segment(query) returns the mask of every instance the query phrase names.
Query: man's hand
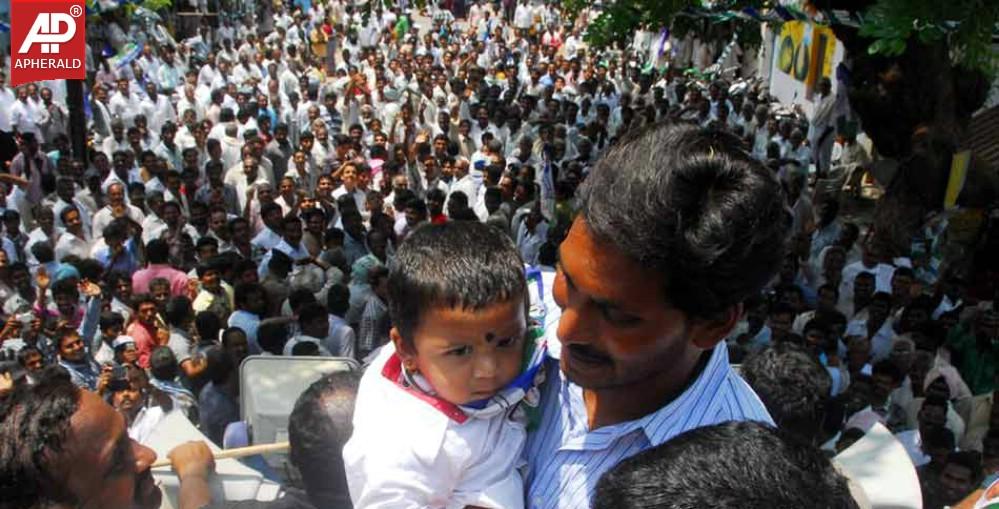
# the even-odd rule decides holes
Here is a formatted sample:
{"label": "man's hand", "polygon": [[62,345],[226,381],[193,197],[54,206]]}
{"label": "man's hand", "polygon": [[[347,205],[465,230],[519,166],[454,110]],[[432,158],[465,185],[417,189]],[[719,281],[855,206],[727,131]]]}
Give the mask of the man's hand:
{"label": "man's hand", "polygon": [[113,372],[113,367],[110,365],[105,365],[101,367],[101,372],[98,378],[96,389],[98,394],[104,394],[109,386]]}
{"label": "man's hand", "polygon": [[93,282],[88,280],[83,280],[79,283],[78,287],[81,293],[88,297],[99,297],[102,292],[100,286]]}
{"label": "man's hand", "polygon": [[156,333],[155,341],[158,346],[164,346],[168,344],[170,335],[169,331],[165,328],[157,328]]}
{"label": "man's hand", "polygon": [[4,373],[0,373],[0,396],[4,395],[8,393],[13,390],[14,384],[12,376],[10,372],[6,372]]}
{"label": "man's hand", "polygon": [[168,452],[167,456],[173,469],[181,480],[190,477],[206,478],[214,472],[215,464],[212,452],[203,441],[191,441],[180,445]]}
{"label": "man's hand", "polygon": [[0,344],[6,340],[16,337],[19,335],[22,323],[12,315],[4,325],[2,330],[0,330]]}
{"label": "man's hand", "polygon": [[51,279],[43,266],[39,267],[35,280],[37,287],[43,292],[48,288],[51,282]]}

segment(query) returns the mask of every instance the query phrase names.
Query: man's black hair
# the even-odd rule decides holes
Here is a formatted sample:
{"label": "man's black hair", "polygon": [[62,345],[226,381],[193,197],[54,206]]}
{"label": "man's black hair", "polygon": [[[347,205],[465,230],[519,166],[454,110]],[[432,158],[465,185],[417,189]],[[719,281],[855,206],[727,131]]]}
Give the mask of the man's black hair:
{"label": "man's black hair", "polygon": [[206,363],[207,364],[206,373],[207,379],[216,385],[224,384],[237,368],[234,364],[233,360],[223,348],[217,347],[209,348],[205,353]]}
{"label": "man's black hair", "polygon": [[920,436],[923,446],[927,448],[940,447],[953,451],[956,445],[954,434],[953,432],[945,427],[936,427],[929,430],[926,434],[926,436]]}
{"label": "man's black hair", "polygon": [[350,292],[348,286],[341,284],[335,284],[329,288],[327,295],[327,308],[329,313],[342,317],[344,317],[349,308]]}
{"label": "man's black hair", "polygon": [[328,321],[328,313],[326,308],[322,304],[315,302],[305,303],[299,310],[298,315],[298,321],[301,326],[314,320],[321,318]]}
{"label": "man's black hair", "polygon": [[791,218],[777,180],[769,170],[740,149],[741,141],[734,135],[682,125],[660,125],[644,129],[610,149],[595,166],[579,190],[581,216],[594,237],[615,247],[642,266],[660,274],[667,301],[693,317],[713,317],[761,290],[776,274],[783,260]]}
{"label": "man's black hair", "polygon": [[320,354],[319,345],[310,341],[302,341],[297,343],[292,347],[291,354],[293,356],[319,356]]}
{"label": "man's black hair", "polygon": [[274,355],[283,355],[284,346],[288,339],[288,331],[283,323],[264,322],[258,329],[257,334],[257,341],[262,349]]}
{"label": "man's black hair", "polygon": [[360,376],[357,371],[341,371],[325,375],[306,389],[299,397],[289,417],[288,429],[291,462],[300,471],[307,494],[315,507],[349,507],[349,498],[342,456],[342,448],[353,432],[352,421],[354,407]]}
{"label": "man's black hair", "polygon": [[165,240],[159,239],[154,239],[146,244],[146,256],[149,264],[166,264],[169,257],[169,246]]}
{"label": "man's black hair", "polygon": [[99,323],[99,328],[103,331],[115,326],[124,327],[124,319],[122,315],[116,312],[108,311],[101,312]]}
{"label": "man's black hair", "polygon": [[781,342],[772,345],[749,357],[742,366],[742,376],[756,392],[779,427],[807,443],[821,443],[822,426],[831,389],[832,381],[827,371],[813,354],[802,346],[788,342]]}
{"label": "man's black hair", "polygon": [[302,287],[292,289],[288,296],[288,303],[290,308],[294,311],[299,311],[302,306],[317,302],[315,295],[309,290]]}
{"label": "man's black hair", "polygon": [[258,293],[266,297],[266,290],[258,283],[252,283],[240,282],[234,289],[234,303],[237,308],[242,309],[247,303],[249,296]]}
{"label": "man's black hair", "polygon": [[462,221],[433,225],[424,225],[414,230],[400,246],[390,272],[388,284],[390,316],[405,342],[411,345],[413,334],[425,312],[434,307],[456,308],[478,310],[490,305],[515,299],[525,298],[526,288],[523,264],[516,248],[509,236],[483,223]]}
{"label": "man's black hair", "polygon": [[51,243],[42,241],[44,242],[39,242],[33,245],[30,250],[32,254],[40,264],[43,264],[55,261],[54,250]]}
{"label": "man's black hair", "polygon": [[895,364],[889,360],[885,359],[874,364],[872,368],[872,376],[883,375],[890,377],[893,383],[901,383],[905,376]]}
{"label": "man's black hair", "polygon": [[52,367],[44,370],[36,385],[16,384],[12,392],[0,401],[0,499],[4,508],[23,509],[61,505],[75,506],[78,502],[68,489],[53,482],[54,474],[51,454],[63,452],[70,429],[70,419],[79,407],[81,392],[70,380],[68,373],[57,367]]}
{"label": "man's black hair", "polygon": [[280,274],[286,275],[292,269],[293,261],[287,254],[277,249],[271,249],[271,257],[267,265],[268,270]]}
{"label": "man's black hair", "polygon": [[216,343],[218,340],[218,334],[222,327],[222,321],[218,315],[211,311],[202,311],[196,314],[195,322],[195,326],[202,343]]}
{"label": "man's black hair", "polygon": [[51,292],[53,296],[61,295],[73,297],[78,296],[79,292],[75,278],[66,278],[55,282],[51,287]]}
{"label": "man's black hair", "polygon": [[834,509],[857,509],[858,505],[851,495],[847,480],[817,448],[802,443],[786,431],[755,422],[728,422],[685,432],[663,444],[626,459],[605,474],[597,484],[593,509],[683,509],[718,508],[761,509],[784,508]]}
{"label": "man's black hair", "polygon": [[165,311],[165,319],[168,325],[178,327],[180,327],[193,318],[194,314],[191,301],[187,296],[173,296],[167,303]]}
{"label": "man's black hair", "polygon": [[178,363],[176,357],[171,349],[166,346],[161,346],[152,350],[149,361],[151,374],[155,379],[165,381],[173,381],[178,375]]}

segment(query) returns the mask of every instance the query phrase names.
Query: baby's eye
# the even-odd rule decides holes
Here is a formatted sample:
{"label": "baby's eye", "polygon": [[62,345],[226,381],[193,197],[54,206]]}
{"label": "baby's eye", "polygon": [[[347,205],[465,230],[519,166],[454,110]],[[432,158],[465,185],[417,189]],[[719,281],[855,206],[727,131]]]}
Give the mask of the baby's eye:
{"label": "baby's eye", "polygon": [[504,338],[496,342],[497,347],[502,348],[513,346],[517,344],[521,338],[521,336],[513,336]]}
{"label": "baby's eye", "polygon": [[473,349],[468,345],[464,346],[453,348],[445,352],[445,355],[452,356],[458,356],[456,357],[466,356],[470,354]]}

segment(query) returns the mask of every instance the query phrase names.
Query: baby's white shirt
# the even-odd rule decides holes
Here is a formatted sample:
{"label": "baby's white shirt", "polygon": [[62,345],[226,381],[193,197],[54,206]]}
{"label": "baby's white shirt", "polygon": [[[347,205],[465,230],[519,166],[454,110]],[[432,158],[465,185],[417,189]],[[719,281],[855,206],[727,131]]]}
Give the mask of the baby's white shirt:
{"label": "baby's white shirt", "polygon": [[368,509],[450,508],[461,509],[468,505],[501,509],[523,509],[523,483],[519,470],[526,433],[524,424],[511,418],[512,410],[490,418],[476,418],[465,415],[456,405],[400,384],[401,362],[391,344],[385,346],[363,375],[358,392],[353,420],[353,434],[342,451],[353,507]]}

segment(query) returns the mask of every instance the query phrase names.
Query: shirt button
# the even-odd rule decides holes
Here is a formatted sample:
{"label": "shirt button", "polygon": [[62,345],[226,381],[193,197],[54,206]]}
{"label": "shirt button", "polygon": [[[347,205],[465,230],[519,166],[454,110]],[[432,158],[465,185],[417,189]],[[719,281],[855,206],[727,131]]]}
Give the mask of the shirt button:
{"label": "shirt button", "polygon": [[535,509],[536,509],[540,508],[542,504],[542,500],[541,497],[535,497],[533,500],[533,505]]}

